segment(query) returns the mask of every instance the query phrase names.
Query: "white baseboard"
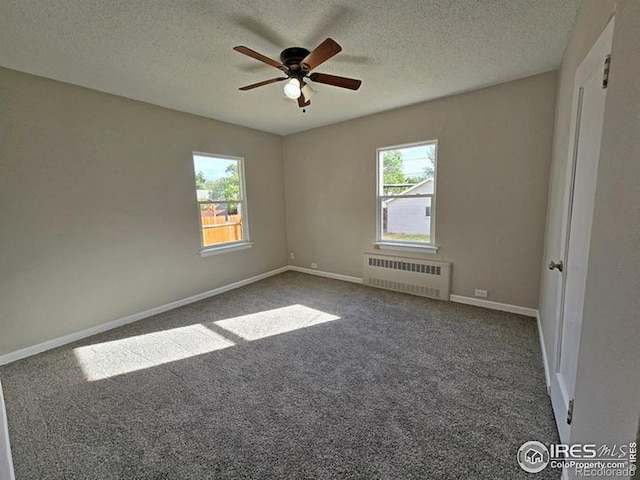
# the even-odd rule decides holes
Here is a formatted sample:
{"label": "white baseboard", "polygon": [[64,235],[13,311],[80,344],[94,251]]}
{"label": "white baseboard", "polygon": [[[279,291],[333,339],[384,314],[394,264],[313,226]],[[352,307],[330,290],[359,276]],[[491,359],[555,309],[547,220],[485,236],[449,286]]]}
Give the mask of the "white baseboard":
{"label": "white baseboard", "polygon": [[290,265],[288,269],[294,271],[314,275],[333,279],[355,283],[362,284],[363,280],[362,278],[333,273],[329,272],[295,266]]}
{"label": "white baseboard", "polygon": [[546,351],[545,339],[544,339],[539,311],[537,311],[536,314],[537,328],[539,337],[545,376],[546,385],[547,389],[547,393],[550,395],[551,382],[551,378],[549,366],[548,359]]}
{"label": "white baseboard", "polygon": [[[0,356],[0,365],[4,365],[69,343],[131,323],[158,314],[244,286],[287,271],[293,271],[360,284],[364,283],[362,278],[311,269],[289,265],[230,284],[131,315],[100,325]],[[547,385],[549,385],[549,377],[547,359],[538,311],[534,309],[472,298],[458,295],[450,295],[450,301],[529,316],[537,318]],[[9,441],[8,427],[1,382],[0,385],[0,479],[15,480]]]}
{"label": "white baseboard", "polygon": [[8,425],[1,381],[0,384],[0,479],[15,480],[13,464],[9,440]]}
{"label": "white baseboard", "polygon": [[[495,302],[479,299],[458,295],[450,295],[450,301],[487,308],[495,310],[510,312],[536,318],[538,311],[531,308]],[[312,269],[289,265],[288,270],[329,278],[361,284],[363,283],[363,278],[350,276]]]}
{"label": "white baseboard", "polygon": [[[169,303],[80,331],[0,356],[0,366],[91,336],[155,315],[244,286],[287,271],[294,271],[353,283],[362,284],[362,278],[295,266],[289,265],[236,282]],[[538,314],[536,310],[529,308],[477,299],[458,295],[450,295],[450,301],[467,304],[534,317]]]}
{"label": "white baseboard", "polygon": [[537,310],[531,308],[508,304],[501,303],[464,296],[451,294],[450,297],[450,301],[464,304],[477,306],[495,310],[508,312],[536,318]]}
{"label": "white baseboard", "polygon": [[4,365],[54,348],[119,327],[161,313],[238,288],[281,273],[289,270],[288,265],[280,268],[220,287],[156,307],[93,327],[76,332],[29,347],[0,356],[0,365]]}

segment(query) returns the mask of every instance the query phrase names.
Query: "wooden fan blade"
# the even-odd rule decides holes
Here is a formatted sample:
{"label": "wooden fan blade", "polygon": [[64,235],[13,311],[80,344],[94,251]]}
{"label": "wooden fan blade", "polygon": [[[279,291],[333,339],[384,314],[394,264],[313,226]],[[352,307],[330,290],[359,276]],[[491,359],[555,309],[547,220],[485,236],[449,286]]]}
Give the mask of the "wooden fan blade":
{"label": "wooden fan blade", "polygon": [[361,85],[362,81],[360,80],[326,74],[320,73],[312,73],[309,77],[312,81],[349,89],[353,90],[357,90]]}
{"label": "wooden fan blade", "polygon": [[239,88],[239,90],[245,91],[253,89],[262,86],[281,81],[285,80],[289,77],[277,77],[279,78],[275,78],[257,83],[249,85]]}
{"label": "wooden fan blade", "polygon": [[280,62],[277,61],[263,55],[245,46],[237,46],[232,49],[238,52],[246,55],[250,57],[263,62],[269,65],[280,69],[286,72],[287,67]]}
{"label": "wooden fan blade", "polygon": [[304,96],[305,95],[301,93],[297,100],[298,102],[299,107],[302,108],[310,105],[310,100],[307,101]]}
{"label": "wooden fan blade", "polygon": [[321,64],[341,51],[342,47],[330,38],[328,38],[324,41],[304,58],[301,62],[309,71],[312,70]]}

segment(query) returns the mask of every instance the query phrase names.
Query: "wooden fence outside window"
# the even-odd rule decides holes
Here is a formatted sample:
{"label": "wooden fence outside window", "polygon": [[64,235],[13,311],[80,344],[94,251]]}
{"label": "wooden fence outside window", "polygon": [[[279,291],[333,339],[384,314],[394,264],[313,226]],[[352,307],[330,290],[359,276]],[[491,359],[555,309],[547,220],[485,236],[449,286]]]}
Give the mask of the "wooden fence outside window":
{"label": "wooden fence outside window", "polygon": [[242,219],[240,214],[234,215],[213,215],[206,211],[202,211],[201,216],[202,234],[203,244],[205,247],[223,243],[233,242],[242,240]]}

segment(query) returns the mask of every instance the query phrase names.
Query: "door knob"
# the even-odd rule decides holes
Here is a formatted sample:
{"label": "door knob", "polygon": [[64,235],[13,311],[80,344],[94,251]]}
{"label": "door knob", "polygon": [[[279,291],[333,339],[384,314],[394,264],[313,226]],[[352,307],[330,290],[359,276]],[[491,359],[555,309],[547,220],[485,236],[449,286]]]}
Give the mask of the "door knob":
{"label": "door knob", "polygon": [[549,269],[552,270],[556,269],[561,272],[563,271],[563,261],[556,262],[552,261],[549,264]]}

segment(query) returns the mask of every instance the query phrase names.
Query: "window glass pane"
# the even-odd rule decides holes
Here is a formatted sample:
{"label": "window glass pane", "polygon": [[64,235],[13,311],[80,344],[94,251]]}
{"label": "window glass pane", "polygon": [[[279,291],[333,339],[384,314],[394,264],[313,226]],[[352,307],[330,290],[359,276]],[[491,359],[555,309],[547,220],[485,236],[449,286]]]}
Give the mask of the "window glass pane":
{"label": "window glass pane", "polygon": [[417,198],[406,198],[398,197],[381,201],[382,213],[382,236],[383,240],[409,242],[421,242],[430,243],[431,237],[431,197]]}
{"label": "window glass pane", "polygon": [[197,195],[198,201],[224,200],[240,200],[239,160],[201,156],[194,154],[194,166]]}
{"label": "window glass pane", "polygon": [[242,241],[242,204],[238,203],[224,203],[200,204],[200,210],[202,230],[202,243],[205,247],[223,243]]}
{"label": "window glass pane", "polygon": [[[433,193],[433,182],[435,166],[435,143],[384,151],[380,153],[380,159],[382,171],[382,195]],[[430,185],[425,185],[430,179]]]}

